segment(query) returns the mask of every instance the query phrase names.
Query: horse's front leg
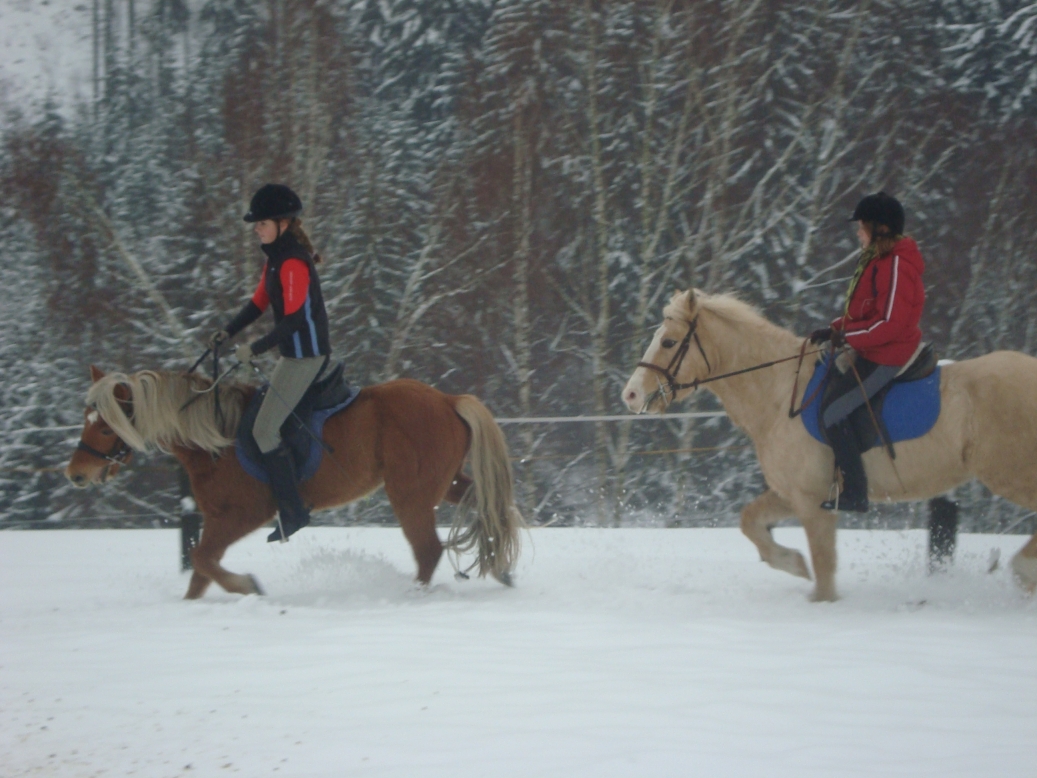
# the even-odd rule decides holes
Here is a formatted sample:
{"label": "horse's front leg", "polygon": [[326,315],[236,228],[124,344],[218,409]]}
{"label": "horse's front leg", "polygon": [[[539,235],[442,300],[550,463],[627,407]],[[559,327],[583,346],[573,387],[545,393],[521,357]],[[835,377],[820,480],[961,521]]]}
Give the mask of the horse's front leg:
{"label": "horse's front leg", "polygon": [[222,567],[220,562],[227,548],[254,528],[253,523],[228,516],[214,517],[206,516],[200,542],[191,552],[194,570],[185,599],[197,599],[203,595],[210,581],[214,581],[228,592],[242,594],[264,594],[253,576],[233,573]]}
{"label": "horse's front leg", "polygon": [[795,505],[797,514],[804,528],[809,546],[815,578],[815,589],[811,596],[812,601],[834,601],[838,599],[835,584],[835,575],[837,564],[836,537],[837,518],[836,514],[822,509],[812,501],[813,497],[806,497],[802,504]]}
{"label": "horse's front leg", "polygon": [[780,520],[793,514],[793,508],[773,490],[768,490],[741,511],[741,530],[756,546],[760,554],[761,560],[775,568],[809,580],[811,576],[801,552],[783,546],[774,541],[771,531],[772,526]]}

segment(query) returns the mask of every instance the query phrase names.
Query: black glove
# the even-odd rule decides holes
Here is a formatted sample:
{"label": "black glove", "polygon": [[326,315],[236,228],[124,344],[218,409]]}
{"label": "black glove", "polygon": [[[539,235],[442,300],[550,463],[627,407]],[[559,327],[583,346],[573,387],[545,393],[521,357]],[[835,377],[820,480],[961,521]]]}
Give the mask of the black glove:
{"label": "black glove", "polygon": [[215,349],[223,343],[227,341],[230,337],[227,331],[222,329],[213,333],[208,342],[209,349]]}
{"label": "black glove", "polygon": [[810,334],[809,339],[810,343],[816,345],[829,341],[833,338],[833,329],[829,327],[815,330]]}
{"label": "black glove", "polygon": [[846,345],[846,337],[845,332],[839,329],[833,329],[830,338],[833,347],[837,349]]}

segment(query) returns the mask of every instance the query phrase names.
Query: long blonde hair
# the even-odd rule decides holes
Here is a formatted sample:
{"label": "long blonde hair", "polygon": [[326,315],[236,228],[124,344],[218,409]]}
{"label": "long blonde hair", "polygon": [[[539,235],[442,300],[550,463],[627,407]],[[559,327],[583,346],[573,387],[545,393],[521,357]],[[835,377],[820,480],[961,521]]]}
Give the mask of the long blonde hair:
{"label": "long blonde hair", "polygon": [[[890,253],[897,242],[904,238],[902,234],[891,235],[887,225],[881,225],[875,222],[863,221],[872,241],[863,249],[857,264],[844,300],[844,316],[848,314],[851,298],[865,270],[872,260]],[[882,232],[878,229],[882,227]]]}

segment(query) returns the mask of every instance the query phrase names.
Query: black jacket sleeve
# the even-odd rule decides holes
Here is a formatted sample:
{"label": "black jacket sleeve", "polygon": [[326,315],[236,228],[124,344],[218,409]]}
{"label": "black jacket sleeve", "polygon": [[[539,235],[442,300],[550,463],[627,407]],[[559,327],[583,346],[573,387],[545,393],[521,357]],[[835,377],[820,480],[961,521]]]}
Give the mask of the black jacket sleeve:
{"label": "black jacket sleeve", "polygon": [[301,329],[305,320],[303,308],[286,316],[268,333],[251,344],[253,354],[261,354],[282,343],[287,343],[294,332]]}
{"label": "black jacket sleeve", "polygon": [[260,308],[251,300],[250,300],[233,319],[226,325],[225,330],[231,338],[261,316],[262,312]]}

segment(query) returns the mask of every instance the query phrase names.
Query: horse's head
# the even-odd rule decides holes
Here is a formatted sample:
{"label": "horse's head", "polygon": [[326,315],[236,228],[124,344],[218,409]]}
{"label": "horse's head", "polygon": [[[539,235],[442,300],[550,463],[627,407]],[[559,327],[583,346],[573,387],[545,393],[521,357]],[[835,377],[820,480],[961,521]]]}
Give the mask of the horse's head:
{"label": "horse's head", "polygon": [[686,396],[697,388],[697,382],[707,378],[712,368],[698,336],[699,310],[695,289],[676,292],[664,310],[664,320],[656,331],[648,348],[623,390],[622,397],[628,408],[635,413],[654,410],[661,413],[675,400]]}
{"label": "horse's head", "polygon": [[[103,483],[116,475],[123,464],[127,464],[132,456],[132,448],[119,437],[95,406],[89,405],[84,411],[84,425],[79,443],[65,470],[66,477],[77,487],[85,487],[92,483]],[[117,384],[113,390],[114,396],[128,417],[132,417],[132,405],[130,389],[124,384]],[[96,384],[105,374],[97,368],[91,365],[92,382]]]}

